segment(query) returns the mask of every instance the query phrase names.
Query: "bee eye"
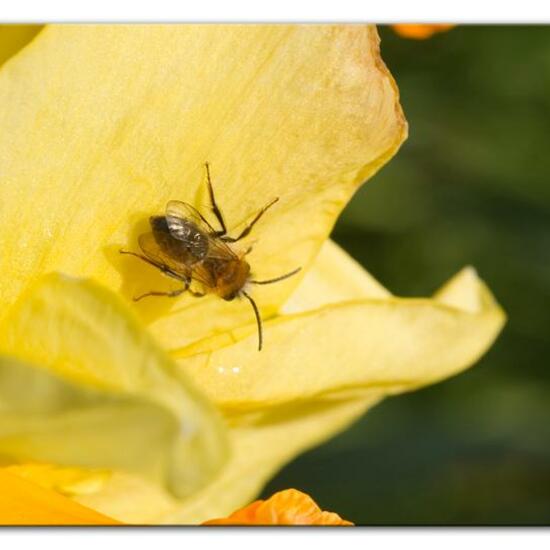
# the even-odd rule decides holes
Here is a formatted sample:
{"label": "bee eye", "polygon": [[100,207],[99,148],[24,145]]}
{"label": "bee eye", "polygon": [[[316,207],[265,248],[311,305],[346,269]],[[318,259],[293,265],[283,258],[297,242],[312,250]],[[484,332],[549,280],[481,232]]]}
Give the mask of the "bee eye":
{"label": "bee eye", "polygon": [[231,301],[236,298],[237,294],[237,292],[232,292],[232,293],[225,296],[224,297],[223,299],[226,301]]}

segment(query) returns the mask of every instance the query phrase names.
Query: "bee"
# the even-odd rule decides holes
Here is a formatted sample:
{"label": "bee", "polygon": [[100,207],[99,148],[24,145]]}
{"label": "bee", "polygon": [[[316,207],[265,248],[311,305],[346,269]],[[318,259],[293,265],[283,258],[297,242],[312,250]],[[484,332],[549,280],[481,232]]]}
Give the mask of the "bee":
{"label": "bee", "polygon": [[[164,296],[174,298],[186,292],[195,297],[201,297],[207,294],[215,294],[228,302],[240,297],[247,299],[251,305],[255,316],[258,330],[258,350],[262,349],[263,338],[261,317],[257,305],[246,289],[251,285],[265,285],[279,282],[298,273],[301,267],[278,277],[266,280],[256,280],[252,278],[250,264],[244,259],[251,249],[240,252],[231,246],[248,236],[257,222],[279,199],[275,198],[265,205],[236,237],[229,236],[226,224],[221,211],[216,202],[208,162],[205,162],[207,184],[212,211],[221,229],[215,229],[203,215],[193,205],[177,200],[168,201],[164,216],[151,216],[149,220],[151,231],[141,234],[138,239],[142,254],[121,249],[120,254],[130,254],[159,269],[162,273],[183,283],[182,287],[169,292],[151,291],[133,298],[135,302],[149,296]],[[192,283],[199,284],[200,291],[191,288]]]}

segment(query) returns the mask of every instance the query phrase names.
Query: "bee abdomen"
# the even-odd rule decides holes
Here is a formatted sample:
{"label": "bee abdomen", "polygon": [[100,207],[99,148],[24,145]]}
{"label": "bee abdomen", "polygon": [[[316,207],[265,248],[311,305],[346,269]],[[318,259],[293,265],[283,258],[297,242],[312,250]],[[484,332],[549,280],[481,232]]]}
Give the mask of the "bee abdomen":
{"label": "bee abdomen", "polygon": [[168,225],[165,216],[151,216],[149,219],[151,227],[154,232],[169,233]]}

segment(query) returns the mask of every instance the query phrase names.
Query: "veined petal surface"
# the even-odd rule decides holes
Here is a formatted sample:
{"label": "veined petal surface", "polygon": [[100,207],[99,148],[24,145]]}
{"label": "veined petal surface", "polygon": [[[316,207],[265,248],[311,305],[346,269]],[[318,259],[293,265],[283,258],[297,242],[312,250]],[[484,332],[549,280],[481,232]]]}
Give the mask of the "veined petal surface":
{"label": "veined petal surface", "polygon": [[[362,25],[208,25],[47,25],[30,44],[0,70],[0,226],[10,229],[0,234],[1,266],[0,310],[2,314],[27,285],[44,273],[55,271],[92,278],[130,297],[142,292],[171,286],[158,271],[135,258],[119,256],[119,248],[137,249],[137,235],[146,229],[149,215],[163,212],[168,200],[177,199],[207,208],[203,162],[210,161],[218,201],[233,232],[253,216],[261,206],[277,196],[280,200],[259,223],[245,246],[255,244],[249,260],[257,277],[266,279],[302,266],[306,271],[352,193],[394,154],[408,132],[395,84],[380,58],[376,28]],[[183,335],[186,344],[250,320],[249,304],[205,299],[200,304],[185,295],[178,300],[146,299],[137,306],[146,321],[161,320],[151,326],[162,343]],[[258,290],[257,300],[264,311],[273,313],[299,282],[299,277]],[[162,322],[173,308],[173,318]]]}

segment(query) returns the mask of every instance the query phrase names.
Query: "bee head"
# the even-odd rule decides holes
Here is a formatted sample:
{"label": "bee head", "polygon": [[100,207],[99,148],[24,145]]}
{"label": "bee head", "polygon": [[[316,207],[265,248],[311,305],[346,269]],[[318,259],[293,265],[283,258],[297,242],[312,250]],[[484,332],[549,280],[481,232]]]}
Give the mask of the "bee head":
{"label": "bee head", "polygon": [[240,260],[235,260],[226,264],[223,269],[219,272],[217,280],[217,286],[219,290],[219,294],[224,300],[229,301],[233,300],[238,296],[248,280],[250,272],[250,266],[246,261]]}
{"label": "bee head", "polygon": [[240,291],[238,290],[236,290],[232,292],[223,296],[223,299],[226,301],[231,301],[235,299],[240,293]]}

